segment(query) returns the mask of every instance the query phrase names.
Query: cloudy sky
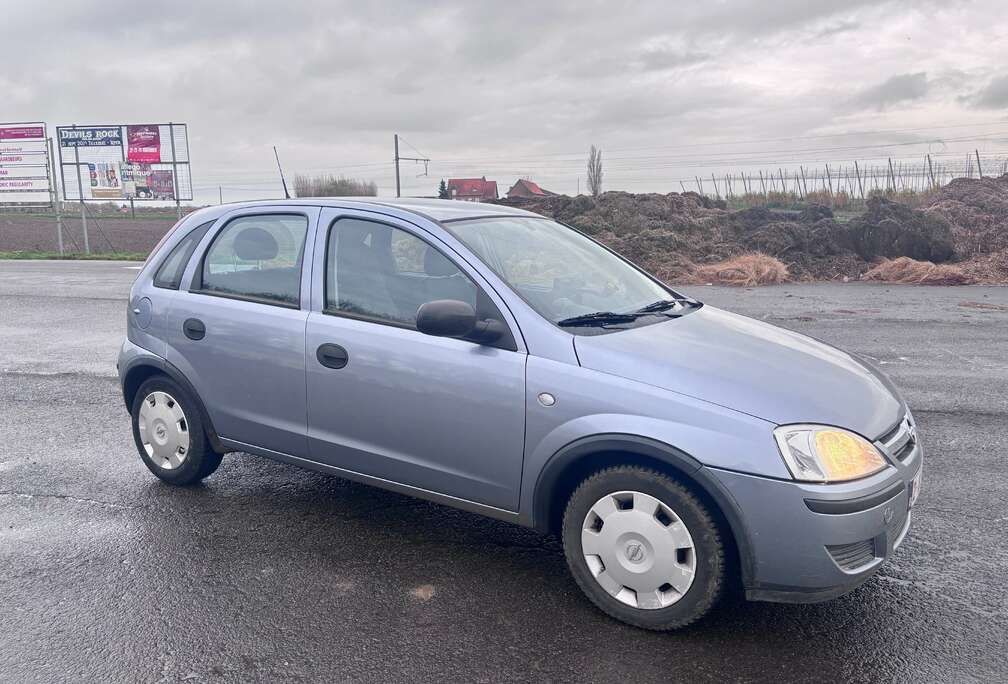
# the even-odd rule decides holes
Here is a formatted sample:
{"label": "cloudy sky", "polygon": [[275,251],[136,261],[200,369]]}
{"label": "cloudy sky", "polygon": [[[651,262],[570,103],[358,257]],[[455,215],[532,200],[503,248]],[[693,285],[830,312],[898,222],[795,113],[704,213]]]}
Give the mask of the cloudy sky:
{"label": "cloudy sky", "polygon": [[695,177],[840,165],[893,158],[896,163],[919,163],[927,152],[942,164],[964,166],[967,153],[977,149],[988,166],[1008,159],[1008,27],[1003,0],[969,2],[805,0],[620,3],[589,0],[491,3],[457,3],[311,0],[264,2],[70,0],[5,3],[0,51],[0,121],[44,121],[49,124],[187,122],[197,203],[216,202],[220,185],[226,201],[279,194],[272,149],[277,144],[287,174],[329,172],[376,181],[381,195],[394,194],[392,138],[397,131],[405,141],[400,154],[431,158],[430,167],[403,162],[403,195],[433,194],[441,177],[487,175],[506,189],[517,177],[529,177],[558,192],[584,191],[584,160],[590,143],[604,149],[607,189],[667,192],[696,187]]}

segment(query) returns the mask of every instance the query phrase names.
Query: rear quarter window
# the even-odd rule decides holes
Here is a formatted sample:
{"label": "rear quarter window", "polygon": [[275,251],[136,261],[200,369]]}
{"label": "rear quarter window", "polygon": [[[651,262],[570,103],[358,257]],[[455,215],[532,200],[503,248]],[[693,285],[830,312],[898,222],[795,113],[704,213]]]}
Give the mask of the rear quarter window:
{"label": "rear quarter window", "polygon": [[182,239],[170,252],[156,272],[153,283],[156,287],[168,289],[178,289],[186,267],[200,241],[215,221],[210,221],[198,226]]}

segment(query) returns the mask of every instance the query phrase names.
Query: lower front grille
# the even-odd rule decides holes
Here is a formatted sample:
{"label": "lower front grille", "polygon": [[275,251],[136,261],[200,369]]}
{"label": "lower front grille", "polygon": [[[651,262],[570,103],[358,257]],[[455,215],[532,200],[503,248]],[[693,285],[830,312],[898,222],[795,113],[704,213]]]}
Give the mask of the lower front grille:
{"label": "lower front grille", "polygon": [[875,549],[874,538],[857,542],[839,545],[828,545],[826,548],[836,563],[844,570],[853,571],[875,560]]}

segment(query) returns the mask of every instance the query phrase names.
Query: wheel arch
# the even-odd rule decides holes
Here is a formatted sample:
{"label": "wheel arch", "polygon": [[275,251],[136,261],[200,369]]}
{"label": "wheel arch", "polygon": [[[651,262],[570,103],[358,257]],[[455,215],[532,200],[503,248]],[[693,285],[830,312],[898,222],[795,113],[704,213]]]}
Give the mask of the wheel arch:
{"label": "wheel arch", "polygon": [[180,385],[195,400],[201,420],[213,450],[221,455],[227,452],[222,444],[204,404],[196,390],[180,370],[165,360],[142,357],[137,359],[122,372],[122,391],[127,410],[131,412],[137,392],[144,382],[153,377],[159,375],[165,376]]}
{"label": "wheel arch", "polygon": [[753,576],[754,559],[740,511],[730,493],[694,458],[678,448],[652,439],[626,434],[602,434],[578,439],[558,450],[548,461],[538,477],[533,494],[532,526],[543,533],[555,533],[559,531],[564,509],[569,496],[584,478],[597,471],[616,465],[637,465],[654,469],[671,475],[688,487],[709,507],[730,536],[742,583],[747,586]]}

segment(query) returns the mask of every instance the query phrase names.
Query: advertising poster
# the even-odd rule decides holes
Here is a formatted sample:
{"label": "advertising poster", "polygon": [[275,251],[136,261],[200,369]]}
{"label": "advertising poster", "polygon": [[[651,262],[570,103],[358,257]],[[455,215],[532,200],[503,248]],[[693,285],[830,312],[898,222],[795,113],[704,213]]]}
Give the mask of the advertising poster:
{"label": "advertising poster", "polygon": [[153,170],[150,164],[123,163],[120,167],[120,177],[122,182],[123,198],[130,198],[142,200],[174,200],[174,184],[170,170]]}
{"label": "advertising poster", "polygon": [[51,187],[45,125],[41,123],[15,123],[11,124],[0,124],[0,205],[14,204],[23,205],[49,205],[51,201]]}
{"label": "advertising poster", "polygon": [[126,124],[109,126],[61,126],[56,128],[64,198],[70,201],[121,201],[125,200],[174,202],[192,199],[192,183],[189,166],[187,128],[185,124]]}
{"label": "advertising poster", "polygon": [[120,199],[124,198],[118,163],[97,163],[88,165],[91,195],[95,199]]}
{"label": "advertising poster", "polygon": [[160,126],[156,125],[130,125],[126,127],[127,133],[127,158],[128,162],[144,163],[148,164],[161,162]]}

